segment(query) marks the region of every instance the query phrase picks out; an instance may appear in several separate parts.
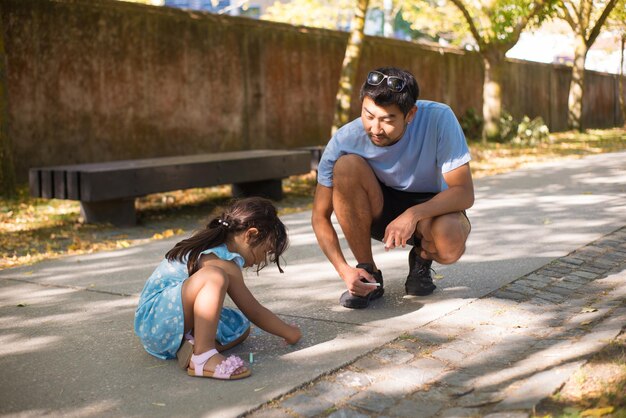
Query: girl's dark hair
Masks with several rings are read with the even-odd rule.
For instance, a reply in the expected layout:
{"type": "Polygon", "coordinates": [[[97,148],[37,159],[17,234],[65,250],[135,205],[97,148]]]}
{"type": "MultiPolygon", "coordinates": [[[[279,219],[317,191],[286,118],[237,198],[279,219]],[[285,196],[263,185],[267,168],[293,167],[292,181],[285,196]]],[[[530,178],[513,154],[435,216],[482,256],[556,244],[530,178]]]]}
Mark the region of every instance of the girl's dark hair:
{"type": "Polygon", "coordinates": [[[403,113],[405,117],[413,107],[419,96],[419,87],[417,82],[413,75],[409,72],[395,67],[382,67],[374,70],[388,76],[393,76],[401,78],[405,83],[405,87],[399,92],[392,91],[387,85],[386,80],[378,85],[369,85],[366,79],[360,91],[360,100],[362,101],[366,96],[371,98],[377,106],[382,106],[397,105],[403,113]]]}
{"type": "MultiPolygon", "coordinates": [[[[276,263],[280,272],[283,272],[279,259],[288,246],[288,239],[285,226],[278,217],[276,209],[270,200],[258,197],[252,197],[232,201],[228,207],[221,215],[210,220],[205,229],[194,233],[191,237],[177,243],[171,250],[166,253],[166,258],[170,261],[186,262],[189,275],[194,274],[200,267],[199,262],[200,255],[204,250],[218,246],[226,242],[229,237],[253,227],[258,229],[258,233],[251,238],[250,246],[255,247],[265,244],[271,262],[276,263]]],[[[258,264],[257,273],[268,264],[266,259],[258,264]]]]}

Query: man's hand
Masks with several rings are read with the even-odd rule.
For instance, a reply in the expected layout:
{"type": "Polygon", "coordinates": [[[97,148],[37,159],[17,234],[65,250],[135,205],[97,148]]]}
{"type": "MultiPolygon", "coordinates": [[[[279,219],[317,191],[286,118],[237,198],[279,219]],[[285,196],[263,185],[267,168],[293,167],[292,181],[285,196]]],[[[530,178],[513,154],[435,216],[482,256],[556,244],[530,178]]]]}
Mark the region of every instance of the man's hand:
{"type": "Polygon", "coordinates": [[[410,207],[394,220],[386,227],[383,239],[386,251],[400,246],[404,248],[408,240],[415,235],[418,219],[413,213],[410,207]]]}
{"type": "Polygon", "coordinates": [[[363,297],[365,296],[377,288],[377,286],[369,285],[361,281],[361,279],[365,279],[371,283],[377,283],[373,276],[363,269],[350,267],[348,267],[339,274],[346,284],[348,291],[353,295],[363,297]]]}

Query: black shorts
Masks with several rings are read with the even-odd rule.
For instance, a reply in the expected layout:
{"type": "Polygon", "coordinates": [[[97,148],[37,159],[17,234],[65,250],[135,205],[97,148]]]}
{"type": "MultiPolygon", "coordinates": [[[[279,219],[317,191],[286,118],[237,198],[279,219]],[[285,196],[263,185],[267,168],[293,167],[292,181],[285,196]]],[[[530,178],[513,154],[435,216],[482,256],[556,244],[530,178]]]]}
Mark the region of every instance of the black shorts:
{"type": "MultiPolygon", "coordinates": [[[[379,181],[383,197],[383,208],[381,216],[377,219],[373,220],[371,227],[371,238],[382,242],[387,225],[395,219],[410,207],[426,202],[438,193],[421,193],[400,191],[387,186],[379,181]]],[[[414,245],[413,237],[406,242],[410,245],[414,245]]],[[[462,213],[467,217],[465,210],[462,213]]]]}
{"type": "MultiPolygon", "coordinates": [[[[383,198],[383,208],[381,216],[377,219],[374,219],[371,226],[371,237],[379,241],[383,239],[386,227],[390,223],[410,207],[426,202],[436,195],[436,193],[420,193],[400,191],[387,186],[379,181],[383,198]]],[[[412,244],[412,238],[408,243],[412,244]]]]}

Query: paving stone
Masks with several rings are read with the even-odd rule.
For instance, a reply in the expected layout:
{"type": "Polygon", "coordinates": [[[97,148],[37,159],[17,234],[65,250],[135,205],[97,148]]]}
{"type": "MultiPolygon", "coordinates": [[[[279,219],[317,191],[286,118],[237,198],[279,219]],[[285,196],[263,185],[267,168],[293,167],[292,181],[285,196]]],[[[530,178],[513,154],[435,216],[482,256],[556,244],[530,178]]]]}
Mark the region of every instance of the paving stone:
{"type": "Polygon", "coordinates": [[[555,304],[556,303],[536,296],[527,301],[529,302],[528,303],[533,305],[540,306],[554,306],[555,304]]]}
{"type": "Polygon", "coordinates": [[[408,398],[402,400],[392,407],[391,412],[394,417],[400,417],[413,418],[417,417],[424,418],[429,418],[435,416],[444,405],[443,400],[444,399],[431,402],[420,399],[414,399],[408,398]]]}
{"type": "Polygon", "coordinates": [[[456,406],[462,407],[477,408],[495,404],[502,401],[504,394],[497,392],[479,391],[475,391],[459,398],[456,402],[456,406]]]}
{"type": "Polygon", "coordinates": [[[314,397],[307,394],[298,394],[281,402],[280,406],[291,410],[298,414],[308,417],[312,417],[323,413],[333,407],[333,403],[320,397],[314,397]]]}
{"type": "Polygon", "coordinates": [[[328,418],[370,418],[370,416],[354,410],[346,408],[341,408],[328,415],[328,418]]]}
{"type": "Polygon", "coordinates": [[[570,291],[578,289],[584,285],[584,283],[576,282],[572,282],[563,280],[556,282],[552,287],[551,285],[550,289],[559,288],[564,288],[570,291]]]}
{"type": "Polygon", "coordinates": [[[446,364],[436,359],[432,358],[428,358],[420,358],[410,363],[411,366],[417,369],[433,375],[437,375],[442,373],[447,368],[446,364]]]}
{"type": "Polygon", "coordinates": [[[523,277],[525,279],[539,283],[543,283],[548,284],[551,279],[551,277],[537,273],[532,273],[527,276],[523,277]]]}
{"type": "Polygon", "coordinates": [[[443,390],[447,395],[452,395],[466,392],[473,389],[476,378],[476,374],[471,373],[469,369],[458,369],[449,373],[440,380],[440,382],[443,386],[443,390]]]}
{"type": "Polygon", "coordinates": [[[598,274],[595,274],[590,272],[578,270],[577,271],[573,271],[571,274],[575,276],[582,277],[590,280],[594,279],[598,277],[598,274]]]}
{"type": "Polygon", "coordinates": [[[381,413],[385,410],[393,405],[396,401],[396,400],[388,396],[372,391],[366,391],[358,394],[348,400],[348,404],[374,413],[381,413]]]}
{"type": "Polygon", "coordinates": [[[573,256],[567,256],[560,259],[561,262],[569,264],[574,264],[572,265],[578,266],[582,265],[584,262],[584,260],[577,258],[573,256]]]}
{"type": "Polygon", "coordinates": [[[452,408],[442,411],[437,417],[446,418],[455,418],[472,417],[476,416],[476,410],[467,408],[452,408]]]}
{"type": "Polygon", "coordinates": [[[336,382],[320,381],[307,391],[311,396],[320,397],[334,404],[338,403],[340,401],[353,395],[357,392],[357,389],[353,387],[347,387],[336,382]]]}
{"type": "Polygon", "coordinates": [[[421,368],[405,365],[407,366],[398,366],[387,369],[384,375],[381,379],[377,379],[369,388],[370,390],[392,396],[404,395],[408,395],[432,380],[439,375],[443,371],[443,367],[435,368],[421,368]]]}
{"type": "Polygon", "coordinates": [[[505,290],[498,290],[490,295],[492,297],[508,300],[517,301],[519,302],[524,301],[528,299],[529,295],[522,293],[515,292],[504,289],[505,290]]]}
{"type": "Polygon", "coordinates": [[[368,372],[379,369],[386,366],[370,355],[366,355],[353,363],[352,366],[359,370],[363,370],[368,372]]]}
{"type": "Polygon", "coordinates": [[[613,267],[620,264],[619,263],[619,262],[610,258],[606,257],[602,257],[594,260],[593,263],[594,266],[598,266],[613,267]]]}
{"type": "Polygon", "coordinates": [[[562,278],[557,282],[560,283],[564,282],[569,283],[576,283],[582,285],[588,284],[589,283],[589,279],[580,276],[572,275],[567,275],[562,278]]]}
{"type": "Polygon", "coordinates": [[[458,365],[466,359],[466,355],[458,351],[452,349],[446,348],[441,348],[431,353],[431,356],[437,359],[450,363],[454,365],[458,365]]]}
{"type": "Polygon", "coordinates": [[[527,278],[518,279],[515,283],[519,285],[524,286],[528,288],[532,288],[536,290],[538,290],[542,289],[548,285],[548,282],[533,280],[527,278]]]}
{"type": "Polygon", "coordinates": [[[563,295],[555,294],[548,291],[544,291],[536,295],[535,298],[538,298],[546,300],[550,302],[557,303],[558,303],[562,302],[565,298],[563,295]]]}
{"type": "Polygon", "coordinates": [[[607,270],[606,268],[589,265],[585,265],[580,268],[577,270],[590,273],[594,273],[597,275],[604,274],[607,270]]]}
{"type": "Polygon", "coordinates": [[[492,413],[484,416],[483,418],[527,418],[531,415],[530,414],[529,412],[519,411],[510,411],[506,412],[502,412],[492,413]]]}
{"type": "Polygon", "coordinates": [[[400,364],[406,363],[413,359],[414,355],[408,351],[404,350],[390,348],[386,348],[374,353],[373,356],[379,360],[387,363],[400,364]]]}
{"type": "Polygon", "coordinates": [[[365,373],[354,372],[348,370],[339,373],[335,378],[336,382],[348,387],[357,388],[363,388],[370,385],[373,381],[373,379],[365,373]]]}
{"type": "Polygon", "coordinates": [[[550,294],[557,295],[563,297],[567,297],[571,295],[572,293],[572,289],[566,287],[554,286],[555,285],[544,288],[540,293],[537,294],[541,296],[548,293],[550,294]]]}
{"type": "Polygon", "coordinates": [[[425,328],[418,328],[417,330],[409,332],[409,335],[417,339],[419,343],[425,344],[429,346],[437,345],[442,344],[449,341],[448,337],[443,335],[438,332],[434,332],[433,327],[427,327],[425,328]]]}

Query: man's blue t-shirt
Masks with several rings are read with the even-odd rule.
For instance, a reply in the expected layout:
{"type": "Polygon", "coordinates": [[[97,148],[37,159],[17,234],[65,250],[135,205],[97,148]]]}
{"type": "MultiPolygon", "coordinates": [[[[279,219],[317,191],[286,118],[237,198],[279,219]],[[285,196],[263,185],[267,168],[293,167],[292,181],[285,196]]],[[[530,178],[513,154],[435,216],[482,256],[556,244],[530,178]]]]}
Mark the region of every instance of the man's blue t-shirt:
{"type": "Polygon", "coordinates": [[[400,140],[391,146],[379,147],[373,144],[365,131],[362,121],[358,118],[340,128],[327,144],[318,167],[318,183],[324,186],[333,187],[333,167],[339,157],[346,154],[355,154],[364,158],[372,168],[378,179],[387,186],[401,191],[437,193],[447,188],[442,175],[472,160],[462,129],[450,107],[444,104],[430,101],[417,100],[417,113],[400,140]]]}

